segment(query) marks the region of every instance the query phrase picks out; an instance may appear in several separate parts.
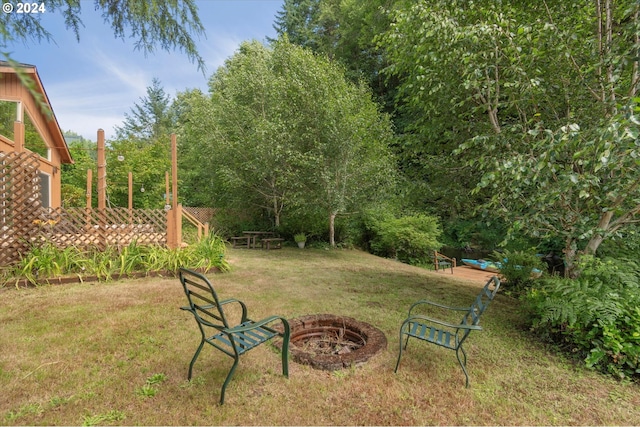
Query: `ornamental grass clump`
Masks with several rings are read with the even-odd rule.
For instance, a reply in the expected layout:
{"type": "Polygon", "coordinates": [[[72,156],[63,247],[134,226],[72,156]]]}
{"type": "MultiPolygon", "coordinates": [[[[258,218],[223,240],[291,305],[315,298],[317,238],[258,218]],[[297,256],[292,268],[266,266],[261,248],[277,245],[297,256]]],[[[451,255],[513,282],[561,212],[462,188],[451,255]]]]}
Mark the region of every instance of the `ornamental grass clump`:
{"type": "Polygon", "coordinates": [[[102,280],[110,280],[114,275],[129,276],[140,273],[161,272],[176,272],[182,265],[207,271],[214,268],[224,271],[228,271],[228,264],[225,258],[225,243],[219,236],[211,235],[185,248],[173,249],[155,245],[140,245],[135,240],[125,247],[109,246],[103,249],[83,249],[75,246],[71,246],[61,249],[49,242],[35,246],[27,253],[23,255],[17,264],[3,272],[1,287],[10,284],[17,284],[24,279],[34,285],[46,283],[50,280],[66,276],[76,276],[81,280],[92,277],[102,280]]]}

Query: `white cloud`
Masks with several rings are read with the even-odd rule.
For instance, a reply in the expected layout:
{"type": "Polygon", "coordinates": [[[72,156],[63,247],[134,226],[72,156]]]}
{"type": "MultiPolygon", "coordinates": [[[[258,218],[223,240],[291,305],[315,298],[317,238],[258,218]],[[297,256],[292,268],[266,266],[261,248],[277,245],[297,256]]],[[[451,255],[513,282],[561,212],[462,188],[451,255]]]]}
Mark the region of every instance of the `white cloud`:
{"type": "Polygon", "coordinates": [[[125,115],[144,96],[154,77],[159,79],[166,93],[174,97],[177,92],[197,87],[206,92],[208,79],[238,48],[241,42],[255,38],[263,41],[266,35],[274,36],[272,26],[275,11],[280,9],[283,0],[241,1],[210,1],[198,0],[201,18],[206,28],[207,34],[196,41],[198,51],[206,63],[205,75],[182,51],[167,52],[159,48],[146,56],[143,52],[133,49],[133,43],[128,39],[123,40],[114,38],[111,29],[103,23],[100,15],[89,8],[83,12],[83,20],[86,26],[82,31],[80,44],[76,42],[60,22],[50,24],[58,45],[36,44],[27,49],[16,47],[16,59],[36,65],[61,128],[79,133],[86,138],[95,141],[98,128],[104,129],[107,139],[115,137],[114,126],[122,125],[125,115]]]}

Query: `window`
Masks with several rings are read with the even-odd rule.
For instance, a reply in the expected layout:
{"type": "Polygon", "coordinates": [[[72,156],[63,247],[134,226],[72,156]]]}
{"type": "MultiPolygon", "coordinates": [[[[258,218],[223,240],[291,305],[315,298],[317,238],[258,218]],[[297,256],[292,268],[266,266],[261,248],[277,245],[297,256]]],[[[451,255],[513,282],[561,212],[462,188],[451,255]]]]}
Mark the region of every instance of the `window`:
{"type": "Polygon", "coordinates": [[[25,148],[35,153],[48,160],[49,160],[49,150],[44,140],[40,134],[38,130],[31,119],[28,113],[24,115],[25,139],[24,144],[25,148]]]}
{"type": "Polygon", "coordinates": [[[14,101],[0,100],[0,134],[13,141],[14,137],[14,123],[16,120],[20,120],[19,115],[19,103],[14,101]]]}
{"type": "Polygon", "coordinates": [[[50,177],[47,173],[39,172],[40,181],[41,203],[43,208],[50,208],[50,177]]]}

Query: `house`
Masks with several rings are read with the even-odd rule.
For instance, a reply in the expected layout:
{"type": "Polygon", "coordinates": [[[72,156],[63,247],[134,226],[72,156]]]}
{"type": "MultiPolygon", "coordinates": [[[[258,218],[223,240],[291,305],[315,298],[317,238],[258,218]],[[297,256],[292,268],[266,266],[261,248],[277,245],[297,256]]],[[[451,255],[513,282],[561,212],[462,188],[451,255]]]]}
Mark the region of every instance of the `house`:
{"type": "Polygon", "coordinates": [[[37,154],[40,185],[41,206],[45,208],[57,208],[61,206],[61,165],[73,163],[69,150],[35,66],[26,64],[16,64],[15,68],[5,61],[0,61],[0,152],[5,153],[31,152],[37,154]]]}

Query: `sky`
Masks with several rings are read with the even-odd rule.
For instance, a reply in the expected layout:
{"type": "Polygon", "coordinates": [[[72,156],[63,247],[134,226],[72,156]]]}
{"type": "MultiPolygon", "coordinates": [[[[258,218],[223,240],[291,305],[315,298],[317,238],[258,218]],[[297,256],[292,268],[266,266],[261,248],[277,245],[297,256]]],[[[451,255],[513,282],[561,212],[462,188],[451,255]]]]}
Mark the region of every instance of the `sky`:
{"type": "Polygon", "coordinates": [[[159,48],[154,52],[146,55],[134,47],[134,39],[116,39],[113,30],[94,9],[94,0],[81,0],[83,28],[78,43],[72,30],[66,30],[62,16],[57,12],[46,12],[41,15],[41,23],[53,36],[54,42],[31,42],[9,46],[13,60],[35,66],[62,131],[72,131],[92,141],[96,141],[98,129],[103,129],[107,140],[115,137],[115,126],[121,126],[133,106],[146,96],[146,88],[152,85],[153,78],[158,78],[166,94],[175,97],[176,93],[188,89],[199,88],[206,92],[208,79],[237,49],[242,41],[253,39],[266,42],[267,37],[275,38],[276,32],[273,27],[277,11],[282,10],[283,0],[196,0],[206,35],[196,38],[198,51],[205,62],[205,74],[180,51],[167,52],[159,48]]]}

